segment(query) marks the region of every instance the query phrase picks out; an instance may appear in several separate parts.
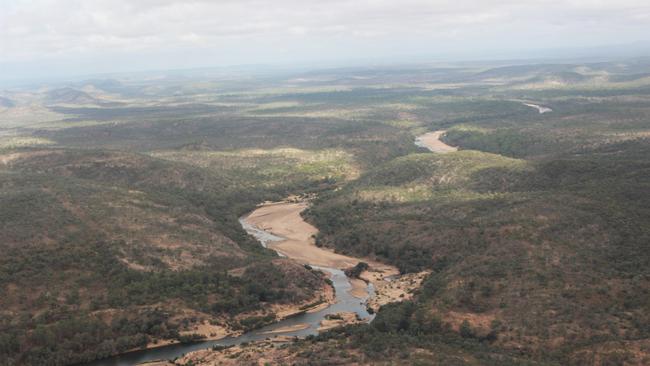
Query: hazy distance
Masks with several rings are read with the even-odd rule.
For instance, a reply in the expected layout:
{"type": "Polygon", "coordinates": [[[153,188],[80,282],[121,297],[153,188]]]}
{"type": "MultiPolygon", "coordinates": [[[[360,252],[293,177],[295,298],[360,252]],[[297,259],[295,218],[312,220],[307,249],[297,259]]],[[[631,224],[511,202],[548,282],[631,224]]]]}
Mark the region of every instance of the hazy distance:
{"type": "Polygon", "coordinates": [[[465,0],[451,2],[436,0],[372,0],[352,1],[280,0],[271,2],[254,0],[192,1],[64,0],[0,0],[0,80],[47,77],[52,78],[83,74],[248,64],[350,62],[357,61],[443,61],[450,60],[548,58],[604,55],[611,57],[643,56],[650,53],[650,3],[643,0],[527,0],[523,1],[465,0]]]}

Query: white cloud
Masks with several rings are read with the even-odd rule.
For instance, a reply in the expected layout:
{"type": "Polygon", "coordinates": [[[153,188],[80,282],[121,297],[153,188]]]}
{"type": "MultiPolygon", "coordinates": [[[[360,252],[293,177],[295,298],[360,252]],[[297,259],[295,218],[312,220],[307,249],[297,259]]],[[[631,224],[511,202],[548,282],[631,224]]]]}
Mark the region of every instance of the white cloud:
{"type": "MultiPolygon", "coordinates": [[[[650,3],[646,0],[459,0],[451,2],[446,0],[276,0],[272,1],[250,0],[0,0],[0,62],[33,62],[41,60],[84,57],[110,57],[114,54],[153,54],[178,49],[193,49],[199,56],[204,49],[232,56],[227,62],[247,62],[242,58],[254,56],[255,62],[272,61],[304,52],[317,58],[317,46],[322,46],[323,58],[335,53],[342,57],[353,57],[363,53],[389,56],[393,53],[416,53],[424,49],[447,49],[481,47],[521,47],[532,37],[541,46],[567,46],[641,40],[650,34],[650,3]],[[279,46],[281,50],[275,55],[273,46],[279,46]]],[[[212,57],[208,62],[220,62],[212,57]]]]}

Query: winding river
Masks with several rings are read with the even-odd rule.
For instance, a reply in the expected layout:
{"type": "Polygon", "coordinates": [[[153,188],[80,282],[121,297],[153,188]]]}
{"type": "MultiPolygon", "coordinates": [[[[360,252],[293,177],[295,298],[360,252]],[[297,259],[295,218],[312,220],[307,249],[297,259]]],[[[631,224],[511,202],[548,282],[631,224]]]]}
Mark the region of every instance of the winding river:
{"type": "MultiPolygon", "coordinates": [[[[302,337],[318,334],[318,329],[322,320],[329,314],[334,314],[344,312],[355,312],[360,319],[371,321],[375,316],[368,313],[366,306],[366,299],[374,295],[374,288],[373,284],[368,284],[366,290],[367,295],[365,300],[352,295],[353,286],[341,268],[319,266],[322,261],[315,257],[312,264],[309,257],[301,256],[296,260],[309,264],[315,269],[326,272],[332,283],[336,296],[335,302],[324,309],[313,312],[307,312],[281,320],[275,323],[239,336],[228,337],[217,340],[185,344],[175,344],[154,348],[139,350],[104,359],[82,364],[86,366],[129,366],[155,360],[171,360],[193,351],[219,346],[235,345],[247,342],[269,339],[279,336],[287,337],[302,337]]],[[[240,219],[240,223],[245,230],[259,241],[262,246],[275,249],[275,245],[286,243],[290,246],[295,239],[295,234],[312,235],[311,232],[301,232],[299,225],[308,225],[301,219],[297,222],[294,214],[298,214],[305,208],[293,206],[305,204],[282,202],[269,205],[264,205],[240,219]],[[259,227],[252,221],[258,212],[262,212],[261,216],[268,217],[264,210],[270,207],[276,211],[288,208],[289,215],[277,217],[280,223],[288,222],[287,227],[289,236],[294,236],[288,238],[259,227]]],[[[311,250],[312,255],[321,256],[327,259],[326,263],[336,264],[347,267],[350,260],[358,263],[356,259],[339,255],[301,243],[303,249],[311,250]]],[[[277,248],[279,256],[291,257],[291,249],[284,249],[277,248]]]]}
{"type": "MultiPolygon", "coordinates": [[[[267,326],[238,336],[231,336],[216,340],[185,344],[175,344],[154,348],[139,350],[104,359],[82,364],[84,366],[128,366],[156,360],[170,360],[191,352],[216,346],[227,346],[279,337],[303,337],[317,334],[321,323],[327,315],[345,312],[354,313],[361,319],[369,322],[375,317],[367,311],[367,299],[380,300],[379,304],[406,299],[404,289],[407,285],[403,283],[395,285],[399,290],[390,287],[400,278],[399,273],[395,267],[363,259],[374,268],[366,279],[369,283],[357,280],[355,286],[342,270],[358,263],[361,259],[338,254],[328,250],[316,247],[313,241],[317,229],[304,221],[299,214],[308,207],[306,202],[278,202],[264,204],[239,220],[242,227],[259,241],[262,246],[275,250],[281,257],[287,257],[327,273],[335,290],[335,302],[323,309],[312,312],[305,312],[295,316],[289,317],[267,326]],[[377,285],[381,290],[381,294],[374,292],[377,285]]],[[[419,146],[424,147],[435,153],[449,153],[458,149],[439,140],[445,131],[436,131],[419,136],[415,142],[419,146]]],[[[407,282],[417,287],[424,277],[422,272],[416,282],[408,277],[407,282]]]]}

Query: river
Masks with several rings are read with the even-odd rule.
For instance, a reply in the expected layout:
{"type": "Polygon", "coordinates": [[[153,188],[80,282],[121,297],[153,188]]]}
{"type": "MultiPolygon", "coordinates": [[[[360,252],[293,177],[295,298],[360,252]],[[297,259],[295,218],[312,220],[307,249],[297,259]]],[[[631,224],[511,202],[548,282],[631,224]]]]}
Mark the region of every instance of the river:
{"type": "Polygon", "coordinates": [[[538,110],[539,114],[549,113],[553,111],[551,108],[535,104],[531,103],[527,103],[525,102],[521,104],[538,110]]]}
{"type": "MultiPolygon", "coordinates": [[[[321,262],[313,259],[314,263],[308,262],[313,268],[327,273],[335,290],[336,297],[335,302],[326,308],[312,313],[305,313],[285,319],[259,329],[234,337],[227,337],[223,339],[186,344],[175,344],[155,348],[139,350],[83,364],[85,366],[129,366],[145,362],[157,360],[171,360],[193,351],[219,346],[226,346],[267,339],[279,336],[300,337],[318,334],[319,323],[329,314],[334,314],[344,312],[354,312],[360,318],[370,322],[375,316],[368,313],[365,300],[357,298],[351,294],[352,284],[341,268],[318,266],[321,262]],[[284,329],[291,329],[291,326],[298,330],[286,331],[280,331],[284,329]]],[[[273,248],[273,244],[291,243],[290,239],[260,228],[252,222],[257,212],[271,205],[261,207],[240,219],[240,223],[245,230],[259,241],[262,246],[273,248]]],[[[290,210],[291,216],[284,215],[277,218],[280,224],[288,223],[292,231],[305,222],[296,222],[294,215],[295,210],[290,210]]],[[[292,208],[295,203],[275,203],[273,209],[282,210],[284,206],[292,208]]],[[[374,296],[374,285],[368,284],[366,290],[369,297],[374,296]]],[[[348,265],[348,260],[333,263],[348,265]]],[[[287,256],[279,249],[278,254],[282,256],[287,256]]],[[[317,250],[310,253],[324,255],[317,250]]],[[[331,253],[329,257],[334,258],[335,253],[331,253]]],[[[305,263],[302,257],[297,260],[305,263]]],[[[282,232],[282,227],[277,230],[282,232]]]]}

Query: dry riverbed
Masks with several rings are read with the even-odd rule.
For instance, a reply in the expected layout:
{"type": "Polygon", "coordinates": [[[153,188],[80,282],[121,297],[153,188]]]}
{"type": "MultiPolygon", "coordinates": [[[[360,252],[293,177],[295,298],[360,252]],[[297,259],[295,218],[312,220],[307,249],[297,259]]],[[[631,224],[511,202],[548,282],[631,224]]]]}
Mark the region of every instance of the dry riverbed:
{"type": "Polygon", "coordinates": [[[421,147],[428,148],[431,152],[438,153],[446,153],[453,152],[458,150],[458,148],[450,146],[439,140],[446,131],[436,131],[427,133],[416,138],[415,144],[421,147]]]}
{"type": "MultiPolygon", "coordinates": [[[[310,205],[307,201],[301,201],[293,198],[286,201],[265,203],[240,220],[249,233],[253,233],[267,247],[296,262],[317,267],[341,270],[345,270],[355,266],[360,262],[368,263],[368,269],[360,274],[359,278],[350,278],[348,293],[361,301],[365,301],[368,307],[376,312],[382,305],[411,299],[429,272],[424,272],[401,275],[396,267],[388,265],[366,258],[358,258],[340,254],[326,248],[320,248],[315,245],[315,239],[318,229],[304,220],[300,214],[310,205]],[[371,297],[368,284],[372,285],[373,293],[371,297]]],[[[270,345],[277,341],[284,342],[284,336],[276,336],[272,340],[255,342],[247,347],[235,346],[222,351],[205,350],[192,352],[179,360],[179,364],[231,364],[224,361],[232,361],[236,364],[250,356],[250,361],[255,360],[255,355],[267,350],[270,345]]],[[[309,309],[297,305],[284,308],[270,309],[281,320],[301,312],[314,313],[328,308],[337,301],[332,288],[328,286],[319,293],[320,299],[314,307],[309,309]]],[[[345,311],[327,315],[320,321],[318,332],[346,325],[366,321],[353,312],[345,311]]],[[[415,143],[436,153],[456,152],[457,148],[444,144],[439,139],[446,131],[435,131],[419,137],[415,143]]],[[[284,327],[279,327],[266,332],[269,336],[309,328],[305,322],[284,327]]],[[[205,333],[215,331],[207,328],[205,333]]],[[[201,326],[193,330],[200,331],[201,326]]]]}
{"type": "MultiPolygon", "coordinates": [[[[316,247],[314,238],[319,230],[305,221],[300,214],[308,207],[308,202],[277,202],[262,205],[244,218],[246,222],[280,237],[285,240],[267,243],[268,247],[284,255],[301,263],[321,267],[326,267],[344,270],[353,266],[362,261],[369,264],[368,272],[373,274],[367,276],[367,281],[378,287],[387,276],[395,276],[400,273],[396,267],[368,259],[352,257],[336,253],[332,250],[316,247]]],[[[352,278],[351,283],[353,287],[350,294],[359,298],[368,298],[367,283],[352,278]]]]}
{"type": "Polygon", "coordinates": [[[316,247],[314,238],[318,231],[314,226],[304,221],[300,213],[308,207],[308,202],[277,202],[262,205],[244,218],[247,223],[264,230],[284,239],[284,240],[267,243],[268,247],[282,254],[303,264],[340,269],[344,270],[354,266],[360,262],[366,262],[369,266],[368,270],[364,271],[358,279],[351,277],[350,281],[352,288],[349,292],[353,296],[362,300],[367,300],[369,307],[376,311],[383,305],[392,302],[398,302],[412,298],[414,290],[420,287],[422,281],[428,273],[424,272],[399,276],[398,268],[365,258],[357,258],[336,253],[329,249],[316,247]],[[375,291],[375,296],[370,297],[368,293],[368,283],[373,284],[375,291]]]}
{"type": "Polygon", "coordinates": [[[284,255],[301,263],[323,267],[343,269],[354,266],[360,261],[355,258],[335,253],[331,251],[317,247],[314,243],[314,236],[319,232],[314,226],[304,221],[300,213],[308,207],[306,202],[279,202],[262,205],[246,217],[245,221],[274,235],[285,238],[281,241],[268,243],[268,247],[284,255]]]}
{"type": "MultiPolygon", "coordinates": [[[[357,258],[336,253],[330,249],[316,247],[314,238],[318,231],[314,226],[304,221],[301,214],[308,206],[308,202],[283,201],[261,205],[242,220],[247,224],[265,231],[275,236],[277,240],[265,242],[266,246],[295,261],[317,267],[345,270],[363,262],[368,264],[368,269],[360,274],[360,278],[349,278],[351,287],[347,292],[361,301],[366,301],[368,306],[376,311],[384,304],[406,300],[411,298],[427,273],[423,272],[415,274],[400,275],[396,267],[365,258],[357,258]],[[370,296],[367,285],[372,283],[374,295],[370,296]]],[[[199,364],[203,365],[240,364],[245,360],[257,363],[261,353],[278,350],[271,346],[275,341],[289,341],[278,336],[271,340],[255,342],[248,346],[235,346],[221,351],[203,350],[192,352],[177,361],[178,364],[199,364]]],[[[318,331],[323,331],[349,324],[359,323],[367,320],[359,317],[356,313],[345,311],[327,315],[320,322],[318,331]]],[[[320,298],[324,300],[312,309],[307,309],[306,312],[315,312],[328,307],[337,300],[331,288],[321,291],[320,298]]],[[[264,334],[272,335],[308,328],[308,324],[302,323],[270,330],[264,334]]],[[[271,309],[280,318],[288,317],[296,311],[305,311],[304,308],[294,306],[289,309],[271,309]]]]}
{"type": "Polygon", "coordinates": [[[298,324],[294,325],[285,327],[277,328],[273,330],[264,332],[261,334],[275,334],[286,333],[298,330],[301,330],[309,328],[309,324],[298,324]]]}

